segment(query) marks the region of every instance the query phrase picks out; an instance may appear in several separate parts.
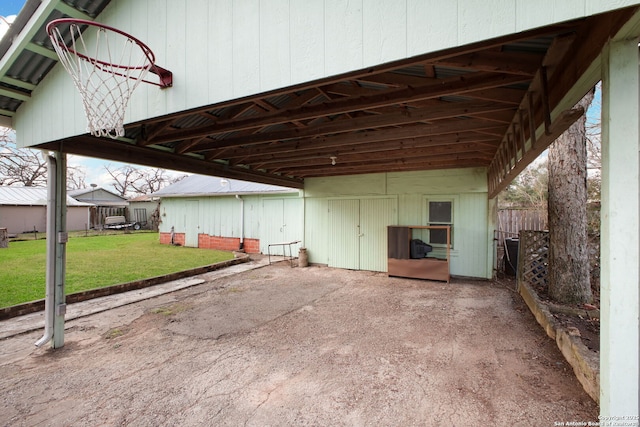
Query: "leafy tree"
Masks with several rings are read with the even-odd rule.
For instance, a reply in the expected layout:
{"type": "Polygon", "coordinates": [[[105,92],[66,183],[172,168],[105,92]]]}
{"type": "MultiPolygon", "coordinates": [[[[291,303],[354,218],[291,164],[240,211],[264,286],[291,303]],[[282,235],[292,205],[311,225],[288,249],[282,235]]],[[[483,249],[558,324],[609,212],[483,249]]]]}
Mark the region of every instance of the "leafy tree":
{"type": "Polygon", "coordinates": [[[500,193],[498,197],[498,205],[500,209],[513,208],[523,208],[542,209],[546,210],[547,205],[548,183],[547,158],[542,156],[539,160],[531,164],[512,181],[507,188],[500,193]]]}

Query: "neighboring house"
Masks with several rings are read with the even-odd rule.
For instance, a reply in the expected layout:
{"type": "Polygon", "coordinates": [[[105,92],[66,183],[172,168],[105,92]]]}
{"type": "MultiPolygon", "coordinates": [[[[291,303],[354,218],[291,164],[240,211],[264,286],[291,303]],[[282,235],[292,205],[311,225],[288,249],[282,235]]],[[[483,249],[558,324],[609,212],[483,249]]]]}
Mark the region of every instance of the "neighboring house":
{"type": "MultiPolygon", "coordinates": [[[[48,192],[46,188],[0,186],[0,228],[7,228],[10,235],[36,231],[41,232],[46,232],[46,216],[48,192]]],[[[90,204],[81,202],[67,195],[67,230],[85,230],[89,223],[90,204]]]]}
{"type": "Polygon", "coordinates": [[[130,221],[134,221],[138,223],[145,229],[157,230],[158,224],[157,212],[159,205],[159,198],[154,194],[149,195],[143,195],[132,198],[128,200],[129,204],[128,209],[130,221]]]}
{"type": "Polygon", "coordinates": [[[99,187],[89,188],[68,191],[67,194],[76,200],[81,202],[88,203],[94,206],[91,210],[90,223],[90,228],[100,228],[104,223],[104,219],[108,216],[124,216],[130,220],[127,210],[129,203],[127,199],[117,194],[99,187]]]}
{"type": "MultiPolygon", "coordinates": [[[[267,252],[268,243],[303,240],[303,202],[299,190],[283,187],[208,176],[192,175],[155,193],[154,196],[160,197],[160,243],[174,243],[192,247],[227,250],[237,250],[241,248],[250,253],[267,252]]],[[[281,253],[282,248],[273,247],[272,253],[281,253]]],[[[298,246],[294,246],[291,250],[297,250],[298,246]]]]}

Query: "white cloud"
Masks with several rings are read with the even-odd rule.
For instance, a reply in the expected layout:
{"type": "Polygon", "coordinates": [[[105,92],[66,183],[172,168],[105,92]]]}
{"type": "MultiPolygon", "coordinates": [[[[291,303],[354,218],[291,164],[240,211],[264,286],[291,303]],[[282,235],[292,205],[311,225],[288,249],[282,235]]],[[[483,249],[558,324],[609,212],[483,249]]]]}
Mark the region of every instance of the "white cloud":
{"type": "Polygon", "coordinates": [[[11,16],[4,17],[0,16],[0,40],[8,30],[9,29],[9,25],[15,21],[16,15],[9,15],[11,16]]]}

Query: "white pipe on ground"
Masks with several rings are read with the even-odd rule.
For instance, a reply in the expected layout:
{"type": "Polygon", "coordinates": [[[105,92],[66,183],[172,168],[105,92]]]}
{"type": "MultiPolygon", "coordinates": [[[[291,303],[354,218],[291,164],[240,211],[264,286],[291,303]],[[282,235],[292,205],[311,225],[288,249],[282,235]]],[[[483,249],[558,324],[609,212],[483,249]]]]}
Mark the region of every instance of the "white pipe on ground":
{"type": "Polygon", "coordinates": [[[241,201],[240,214],[240,245],[239,249],[242,250],[244,249],[244,201],[240,196],[236,194],[236,198],[241,201]]]}
{"type": "Polygon", "coordinates": [[[56,159],[53,156],[47,155],[48,165],[48,187],[47,208],[46,219],[47,217],[46,257],[46,286],[45,309],[45,326],[44,335],[34,345],[40,347],[49,342],[53,336],[54,319],[55,277],[56,238],[55,240],[56,220],[55,214],[56,210],[56,187],[57,165],[56,159]]]}

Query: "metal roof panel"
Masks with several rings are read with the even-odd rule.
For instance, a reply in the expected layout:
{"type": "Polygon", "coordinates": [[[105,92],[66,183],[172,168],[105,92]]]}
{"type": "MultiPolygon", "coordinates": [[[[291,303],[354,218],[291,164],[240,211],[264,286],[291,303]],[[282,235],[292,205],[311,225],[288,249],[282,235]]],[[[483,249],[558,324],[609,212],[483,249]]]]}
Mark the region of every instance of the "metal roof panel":
{"type": "MultiPolygon", "coordinates": [[[[20,187],[0,186],[0,205],[23,206],[47,206],[48,191],[47,188],[33,187],[20,187]]],[[[91,206],[91,204],[77,201],[70,196],[67,196],[67,206],[91,206]]]]}
{"type": "Polygon", "coordinates": [[[153,193],[153,196],[166,197],[184,197],[207,196],[222,196],[226,195],[259,194],[290,193],[297,193],[298,190],[286,187],[244,181],[226,178],[198,175],[191,175],[178,182],[153,193]]]}

